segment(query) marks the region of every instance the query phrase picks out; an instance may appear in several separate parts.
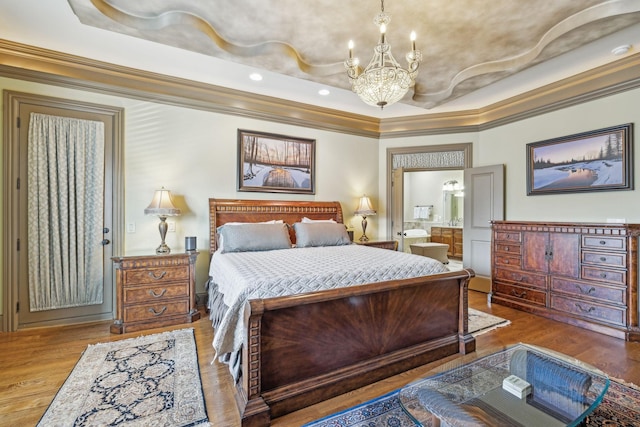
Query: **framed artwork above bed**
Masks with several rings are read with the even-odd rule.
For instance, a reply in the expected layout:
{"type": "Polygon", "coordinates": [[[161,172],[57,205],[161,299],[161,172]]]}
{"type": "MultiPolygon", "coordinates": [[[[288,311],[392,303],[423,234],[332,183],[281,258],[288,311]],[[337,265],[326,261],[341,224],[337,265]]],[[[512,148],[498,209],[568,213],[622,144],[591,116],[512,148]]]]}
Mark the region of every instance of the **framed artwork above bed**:
{"type": "Polygon", "coordinates": [[[238,191],[315,194],[315,140],[261,132],[238,129],[238,191]]]}

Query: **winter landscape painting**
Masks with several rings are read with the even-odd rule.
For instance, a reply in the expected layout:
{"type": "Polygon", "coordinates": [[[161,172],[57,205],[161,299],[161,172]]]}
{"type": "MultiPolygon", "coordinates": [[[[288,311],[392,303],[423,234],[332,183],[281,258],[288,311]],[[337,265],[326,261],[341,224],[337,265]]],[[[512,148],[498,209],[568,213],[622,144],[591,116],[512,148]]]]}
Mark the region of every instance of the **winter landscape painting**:
{"type": "Polygon", "coordinates": [[[633,189],[632,168],[633,123],[539,142],[527,144],[527,195],[588,191],[619,190],[633,189]]]}
{"type": "Polygon", "coordinates": [[[315,194],[315,140],[243,130],[238,129],[238,152],[239,164],[238,191],[276,192],[315,194]]]}

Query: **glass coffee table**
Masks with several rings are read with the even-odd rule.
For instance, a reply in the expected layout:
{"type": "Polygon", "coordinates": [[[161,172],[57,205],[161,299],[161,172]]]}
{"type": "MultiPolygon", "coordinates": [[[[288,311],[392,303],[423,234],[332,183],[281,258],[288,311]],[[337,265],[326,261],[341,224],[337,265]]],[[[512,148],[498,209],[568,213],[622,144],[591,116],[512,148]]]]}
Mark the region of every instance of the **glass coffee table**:
{"type": "Polygon", "coordinates": [[[415,381],[402,388],[399,393],[400,402],[405,411],[421,425],[438,426],[442,423],[448,426],[577,426],[600,404],[609,385],[609,378],[597,369],[580,361],[550,350],[526,344],[518,344],[497,353],[484,357],[435,375],[415,381]]]}

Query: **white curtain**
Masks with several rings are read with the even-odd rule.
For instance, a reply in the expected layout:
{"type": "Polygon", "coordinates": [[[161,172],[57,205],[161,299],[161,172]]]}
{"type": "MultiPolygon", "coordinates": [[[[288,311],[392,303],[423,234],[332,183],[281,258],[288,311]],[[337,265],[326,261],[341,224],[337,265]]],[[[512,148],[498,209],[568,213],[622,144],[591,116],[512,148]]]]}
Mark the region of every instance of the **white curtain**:
{"type": "Polygon", "coordinates": [[[32,113],[30,119],[28,142],[28,247],[30,311],[36,311],[101,304],[103,297],[103,249],[101,245],[103,234],[104,152],[104,124],[100,122],[32,113]]]}

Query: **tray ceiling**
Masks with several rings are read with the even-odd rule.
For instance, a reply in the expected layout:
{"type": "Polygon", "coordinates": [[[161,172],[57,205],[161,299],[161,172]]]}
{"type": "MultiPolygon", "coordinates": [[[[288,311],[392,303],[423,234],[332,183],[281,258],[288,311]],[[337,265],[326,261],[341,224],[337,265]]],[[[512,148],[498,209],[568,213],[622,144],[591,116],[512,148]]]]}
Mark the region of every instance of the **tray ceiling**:
{"type": "MultiPolygon", "coordinates": [[[[207,1],[203,0],[68,0],[75,14],[83,24],[180,48],[336,88],[350,89],[343,62],[347,55],[347,42],[353,40],[355,45],[354,53],[363,65],[368,63],[379,34],[372,21],[381,8],[377,0],[360,1],[240,0],[207,1]]],[[[402,65],[406,64],[404,57],[410,46],[409,34],[413,29],[418,35],[416,43],[424,58],[415,86],[401,102],[426,109],[441,105],[572,50],[640,22],[640,2],[632,0],[605,1],[599,0],[494,0],[488,3],[463,0],[387,0],[385,9],[392,17],[387,34],[394,56],[402,65]]]]}

